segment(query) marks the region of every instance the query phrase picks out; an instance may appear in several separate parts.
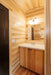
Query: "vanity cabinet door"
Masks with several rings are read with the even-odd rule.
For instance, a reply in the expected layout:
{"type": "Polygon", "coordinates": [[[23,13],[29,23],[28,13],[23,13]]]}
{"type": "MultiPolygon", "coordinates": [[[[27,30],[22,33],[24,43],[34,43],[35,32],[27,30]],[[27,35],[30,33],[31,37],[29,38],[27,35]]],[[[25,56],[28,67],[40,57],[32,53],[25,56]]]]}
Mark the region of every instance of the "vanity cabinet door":
{"type": "Polygon", "coordinates": [[[25,48],[26,50],[25,55],[26,53],[26,68],[30,69],[30,70],[34,71],[34,65],[35,59],[34,58],[35,54],[33,53],[35,53],[33,49],[25,48]]]}
{"type": "Polygon", "coordinates": [[[33,71],[35,71],[35,50],[31,49],[28,49],[28,55],[29,59],[28,57],[29,63],[28,62],[29,65],[29,69],[33,71]]]}
{"type": "Polygon", "coordinates": [[[20,65],[24,67],[26,67],[26,48],[21,47],[19,48],[20,52],[20,65]]]}
{"type": "Polygon", "coordinates": [[[20,51],[20,65],[33,71],[34,71],[34,67],[35,69],[34,64],[35,61],[34,56],[35,56],[34,52],[35,54],[34,50],[27,48],[20,47],[19,49],[20,51]]]}
{"type": "Polygon", "coordinates": [[[35,70],[33,70],[41,75],[44,75],[44,51],[40,50],[35,50],[35,70]]]}

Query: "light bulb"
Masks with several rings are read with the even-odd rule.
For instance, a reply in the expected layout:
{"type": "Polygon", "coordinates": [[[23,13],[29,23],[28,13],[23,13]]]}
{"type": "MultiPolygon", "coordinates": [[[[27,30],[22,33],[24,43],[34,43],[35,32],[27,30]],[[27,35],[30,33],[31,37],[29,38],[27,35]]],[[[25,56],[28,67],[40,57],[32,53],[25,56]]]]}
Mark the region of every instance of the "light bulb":
{"type": "Polygon", "coordinates": [[[16,24],[21,25],[21,23],[19,22],[16,24]]]}
{"type": "Polygon", "coordinates": [[[29,24],[33,25],[35,23],[31,20],[30,19],[29,24]]]}
{"type": "Polygon", "coordinates": [[[35,19],[34,22],[34,24],[39,24],[39,19],[35,19]]]}

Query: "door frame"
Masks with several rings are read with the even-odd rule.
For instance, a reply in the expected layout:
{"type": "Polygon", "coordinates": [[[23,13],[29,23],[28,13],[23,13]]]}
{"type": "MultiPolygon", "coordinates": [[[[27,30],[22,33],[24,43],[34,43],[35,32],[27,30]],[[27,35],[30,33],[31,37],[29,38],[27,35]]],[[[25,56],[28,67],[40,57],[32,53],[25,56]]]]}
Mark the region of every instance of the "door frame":
{"type": "Polygon", "coordinates": [[[51,7],[50,9],[51,5],[51,0],[45,0],[45,75],[50,75],[51,73],[51,33],[50,35],[51,31],[51,23],[50,21],[51,17],[51,13],[50,15],[51,11],[51,7]]]}

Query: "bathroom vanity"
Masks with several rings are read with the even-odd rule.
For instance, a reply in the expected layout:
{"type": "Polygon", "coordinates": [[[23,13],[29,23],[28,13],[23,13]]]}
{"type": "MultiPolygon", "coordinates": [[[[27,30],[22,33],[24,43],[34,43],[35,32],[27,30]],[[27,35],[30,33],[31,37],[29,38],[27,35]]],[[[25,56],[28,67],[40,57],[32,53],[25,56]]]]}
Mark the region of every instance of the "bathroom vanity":
{"type": "Polygon", "coordinates": [[[19,44],[20,57],[20,64],[21,66],[26,68],[41,75],[44,75],[44,49],[45,49],[44,45],[35,44],[29,43],[25,43],[20,45],[19,44]]]}

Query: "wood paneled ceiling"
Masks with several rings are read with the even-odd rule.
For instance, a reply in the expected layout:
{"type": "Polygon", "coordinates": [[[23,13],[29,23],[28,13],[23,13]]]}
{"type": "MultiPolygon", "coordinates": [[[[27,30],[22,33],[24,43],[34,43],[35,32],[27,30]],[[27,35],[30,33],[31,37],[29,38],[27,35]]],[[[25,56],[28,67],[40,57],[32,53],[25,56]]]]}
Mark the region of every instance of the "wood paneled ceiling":
{"type": "Polygon", "coordinates": [[[44,0],[12,0],[17,3],[15,4],[18,4],[24,12],[28,12],[30,10],[41,7],[44,7],[44,0]]]}
{"type": "Polygon", "coordinates": [[[44,3],[45,0],[1,0],[2,3],[4,1],[5,4],[5,2],[9,5],[13,5],[13,8],[15,5],[16,8],[14,9],[20,9],[25,13],[29,12],[31,10],[35,10],[33,9],[44,7],[44,5],[45,1],[44,3]]]}

